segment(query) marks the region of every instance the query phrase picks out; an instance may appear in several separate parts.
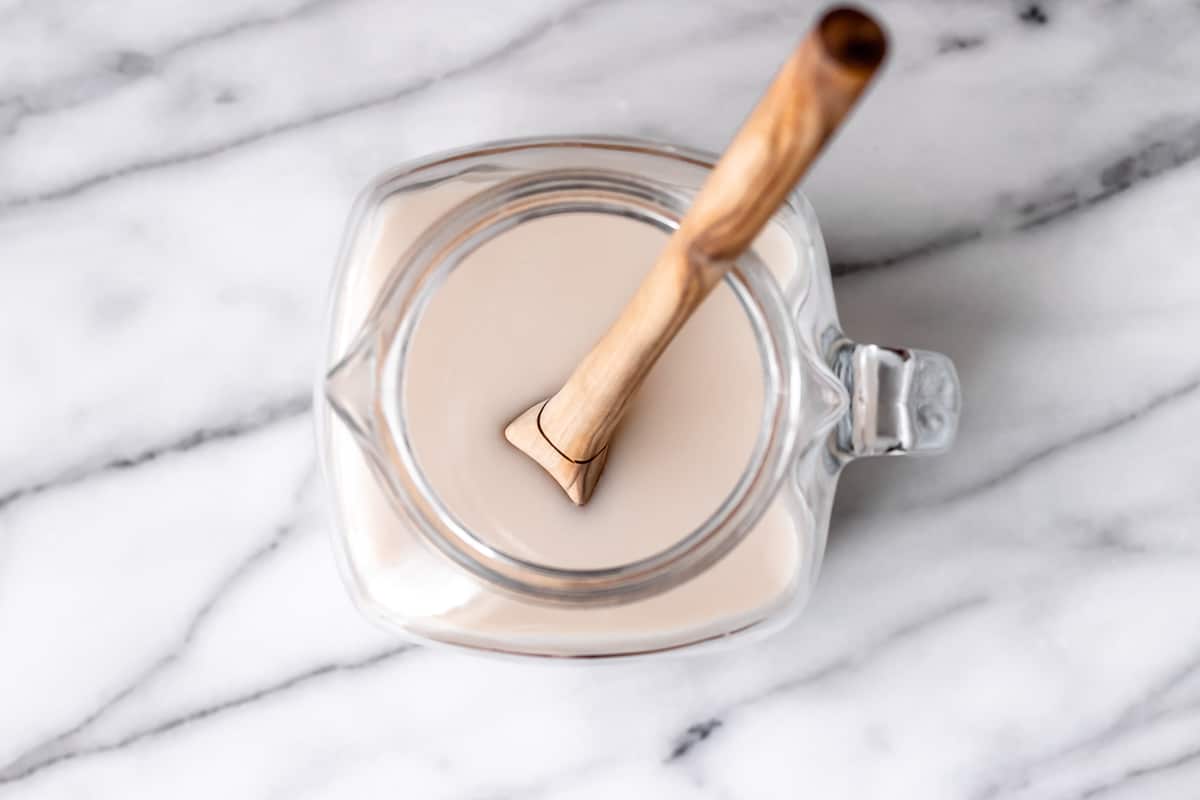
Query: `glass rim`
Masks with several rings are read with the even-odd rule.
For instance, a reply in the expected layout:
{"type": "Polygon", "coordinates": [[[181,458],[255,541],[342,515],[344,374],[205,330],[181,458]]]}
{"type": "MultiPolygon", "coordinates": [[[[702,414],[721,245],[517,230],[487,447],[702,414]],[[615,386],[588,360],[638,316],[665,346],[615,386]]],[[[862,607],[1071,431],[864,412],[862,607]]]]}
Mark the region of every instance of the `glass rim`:
{"type": "MultiPolygon", "coordinates": [[[[382,342],[382,392],[394,400],[381,404],[390,453],[406,473],[400,476],[377,460],[372,464],[423,538],[461,567],[502,589],[552,602],[603,603],[656,594],[689,579],[713,564],[744,539],[770,506],[797,454],[803,374],[801,349],[792,310],[783,288],[767,266],[752,254],[740,260],[725,280],[746,312],[758,346],[764,377],[762,422],[750,459],[732,490],[696,528],[660,551],[622,565],[583,570],[549,566],[515,556],[485,541],[456,518],[425,477],[408,438],[404,386],[407,348],[424,308],[444,277],[474,250],[513,227],[540,216],[581,211],[621,214],[672,233],[697,187],[672,192],[659,181],[629,171],[579,164],[524,171],[484,189],[446,212],[420,234],[393,269],[354,342],[368,336],[385,306],[399,317],[387,342],[382,342]]],[[[353,232],[382,201],[395,193],[445,181],[470,170],[470,165],[513,153],[613,151],[674,161],[707,170],[714,157],[701,151],[638,139],[615,137],[547,137],[492,142],[426,157],[381,175],[361,196],[350,223],[353,232]]],[[[345,246],[334,281],[336,287],[347,270],[351,248],[345,246]]],[[[808,204],[796,194],[789,206],[802,212],[808,204]]],[[[809,214],[793,214],[807,229],[813,223],[809,214]]],[[[331,324],[330,355],[335,357],[333,328],[331,324]]]]}

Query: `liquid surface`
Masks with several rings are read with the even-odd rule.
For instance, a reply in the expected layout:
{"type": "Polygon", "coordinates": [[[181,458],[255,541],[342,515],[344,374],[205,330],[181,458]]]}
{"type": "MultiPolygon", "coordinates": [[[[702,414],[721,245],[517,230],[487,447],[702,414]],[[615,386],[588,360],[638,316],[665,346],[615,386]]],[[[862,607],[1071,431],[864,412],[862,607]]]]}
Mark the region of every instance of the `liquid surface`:
{"type": "MultiPolygon", "coordinates": [[[[813,520],[806,506],[789,502],[782,492],[746,538],[712,568],[661,594],[612,606],[580,607],[545,604],[510,595],[478,581],[437,554],[396,507],[353,436],[325,405],[320,408],[328,435],[325,467],[334,491],[346,573],[359,604],[377,621],[406,631],[486,649],[560,655],[635,653],[695,642],[756,625],[799,597],[810,582],[813,520]]],[[[499,269],[530,270],[579,264],[580,254],[602,247],[629,254],[631,262],[607,274],[594,270],[595,285],[576,275],[566,285],[581,287],[559,298],[591,323],[592,331],[573,323],[558,332],[562,375],[552,365],[539,375],[544,385],[514,388],[511,353],[501,352],[488,368],[496,383],[479,387],[482,400],[447,394],[463,380],[452,374],[455,359],[480,360],[457,342],[465,338],[479,342],[482,329],[496,333],[500,313],[513,301],[505,282],[494,283],[495,297],[465,285],[462,297],[480,306],[477,318],[461,318],[449,291],[441,299],[453,301],[440,311],[431,308],[412,347],[419,366],[412,374],[430,379],[418,391],[412,384],[409,427],[434,486],[459,516],[480,515],[493,526],[484,536],[515,551],[570,565],[593,561],[623,561],[660,548],[687,532],[643,524],[664,514],[654,494],[637,490],[633,504],[617,500],[622,475],[611,462],[594,501],[580,513],[540,469],[502,440],[501,426],[542,392],[549,394],[612,318],[654,258],[664,236],[636,222],[612,218],[564,218],[525,241],[517,256],[533,254],[536,261],[505,260],[499,269]],[[516,506],[508,500],[489,506],[495,476],[488,473],[481,492],[455,474],[483,476],[471,461],[480,454],[468,446],[467,428],[477,429],[487,457],[519,474],[537,505],[516,506]],[[578,526],[579,515],[610,506],[613,519],[633,520],[636,524],[578,526]],[[543,513],[567,523],[559,529],[540,521],[543,513]],[[553,234],[545,244],[554,257],[541,258],[543,234],[553,234]],[[538,538],[519,536],[527,522],[538,538]],[[492,390],[505,393],[500,403],[488,400],[492,390]],[[576,247],[567,237],[578,234],[585,244],[576,247]]],[[[333,364],[351,346],[398,261],[423,230],[488,183],[470,179],[388,197],[360,228],[334,302],[333,364]]],[[[747,321],[728,289],[722,288],[705,304],[735,331],[736,352],[750,360],[723,374],[712,368],[700,387],[704,394],[738,385],[730,377],[753,375],[731,457],[713,451],[712,475],[715,496],[689,494],[688,484],[663,482],[676,499],[693,498],[676,519],[685,528],[713,509],[741,473],[758,421],[761,381],[758,371],[744,372],[759,361],[747,321]]],[[[783,283],[809,281],[809,263],[785,230],[772,224],[753,247],[783,283]]],[[[688,352],[689,337],[720,336],[702,329],[705,315],[693,319],[666,359],[688,352]]],[[[617,443],[628,461],[634,423],[647,424],[659,414],[638,412],[617,443]]],[[[507,313],[508,324],[538,345],[542,331],[507,313]]],[[[690,425],[674,426],[666,413],[667,431],[696,432],[690,425]]],[[[657,368],[646,389],[665,380],[657,368]]],[[[481,250],[478,257],[489,259],[498,253],[481,250]]]]}
{"type": "Polygon", "coordinates": [[[764,389],[760,356],[748,318],[731,288],[722,283],[687,323],[643,384],[610,446],[609,460],[593,498],[578,508],[537,464],[503,440],[502,429],[513,417],[554,392],[622,309],[666,242],[666,234],[643,223],[604,214],[568,214],[533,220],[502,234],[469,255],[434,294],[413,337],[405,379],[406,419],[418,462],[446,506],[487,543],[514,556],[554,567],[588,569],[616,566],[653,555],[678,541],[705,521],[732,490],[748,463],[760,428],[764,389]]]}

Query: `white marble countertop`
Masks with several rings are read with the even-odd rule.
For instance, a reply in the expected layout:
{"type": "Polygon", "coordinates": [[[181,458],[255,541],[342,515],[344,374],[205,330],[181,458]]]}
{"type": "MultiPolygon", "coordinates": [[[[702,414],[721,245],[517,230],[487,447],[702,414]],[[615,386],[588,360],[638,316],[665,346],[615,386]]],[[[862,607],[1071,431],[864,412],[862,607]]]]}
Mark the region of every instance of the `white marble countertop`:
{"type": "Polygon", "coordinates": [[[260,797],[547,798],[1194,798],[1200,795],[1200,54],[1200,8],[1192,1],[1021,4],[890,0],[877,5],[895,35],[895,56],[871,98],[806,183],[831,245],[844,324],[857,339],[944,350],[960,364],[967,404],[959,445],[949,457],[854,465],[842,486],[825,570],[805,618],[771,640],[726,654],[605,666],[499,662],[403,645],[358,618],[334,570],[307,411],[326,287],[351,198],[371,175],[416,155],[496,137],[563,132],[627,133],[718,149],[818,8],[810,2],[571,0],[396,2],[357,0],[0,1],[0,707],[0,798],[260,797]]]}

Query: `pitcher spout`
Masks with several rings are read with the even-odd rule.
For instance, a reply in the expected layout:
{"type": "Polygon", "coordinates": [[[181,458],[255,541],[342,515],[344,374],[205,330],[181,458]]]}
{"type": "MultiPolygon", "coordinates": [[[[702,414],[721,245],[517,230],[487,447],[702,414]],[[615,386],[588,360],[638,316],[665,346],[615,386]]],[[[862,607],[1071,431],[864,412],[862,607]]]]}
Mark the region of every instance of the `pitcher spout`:
{"type": "Polygon", "coordinates": [[[373,455],[379,431],[380,416],[378,412],[378,336],[371,330],[366,330],[358,338],[349,352],[327,372],[324,382],[324,394],[336,416],[348,428],[362,448],[373,455]]]}

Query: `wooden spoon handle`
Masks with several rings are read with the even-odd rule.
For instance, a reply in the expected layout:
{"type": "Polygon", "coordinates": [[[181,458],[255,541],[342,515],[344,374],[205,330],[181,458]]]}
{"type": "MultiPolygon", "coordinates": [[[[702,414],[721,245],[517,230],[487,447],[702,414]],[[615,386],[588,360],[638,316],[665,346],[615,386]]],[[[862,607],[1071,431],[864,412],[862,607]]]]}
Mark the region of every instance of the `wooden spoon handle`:
{"type": "Polygon", "coordinates": [[[884,57],[887,42],[879,25],[861,12],[841,7],[827,13],[791,55],[709,176],[677,230],[621,315],[574,371],[562,389],[541,409],[540,430],[562,453],[579,462],[593,457],[604,447],[630,399],[664,349],[699,304],[749,246],[798,181],[869,82],[884,57]]]}
{"type": "Polygon", "coordinates": [[[859,11],[845,8],[828,11],[784,64],[711,173],[682,222],[673,242],[687,262],[676,267],[694,274],[701,296],[693,299],[693,307],[718,282],[737,257],[744,253],[815,159],[832,133],[837,129],[882,62],[886,49],[884,34],[876,23],[859,11]]]}

